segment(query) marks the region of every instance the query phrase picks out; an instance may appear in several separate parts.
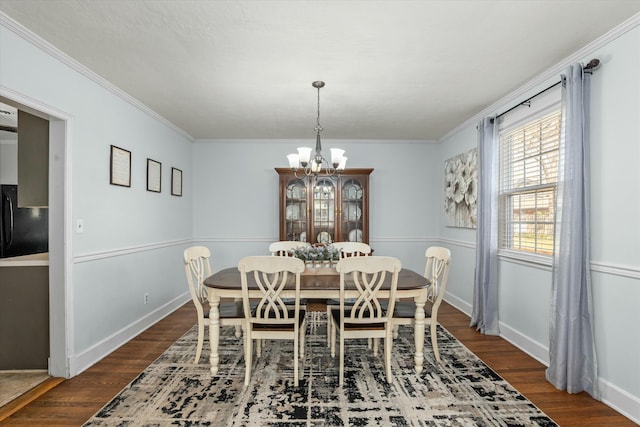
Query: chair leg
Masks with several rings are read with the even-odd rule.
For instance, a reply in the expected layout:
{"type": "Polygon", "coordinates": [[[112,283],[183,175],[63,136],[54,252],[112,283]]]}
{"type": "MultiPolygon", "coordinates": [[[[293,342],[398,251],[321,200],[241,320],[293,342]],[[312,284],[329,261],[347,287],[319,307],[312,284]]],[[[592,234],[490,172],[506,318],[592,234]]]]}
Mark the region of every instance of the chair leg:
{"type": "MultiPolygon", "coordinates": [[[[332,326],[331,331],[330,337],[330,341],[331,357],[335,359],[336,347],[336,328],[332,326]]],[[[332,318],[330,321],[333,322],[332,318]]]]}
{"type": "Polygon", "coordinates": [[[340,336],[340,345],[339,366],[339,386],[343,386],[344,380],[344,339],[342,333],[340,336]]]}
{"type": "Polygon", "coordinates": [[[252,340],[250,331],[245,330],[244,336],[245,348],[245,366],[246,364],[245,373],[245,383],[244,381],[245,386],[248,385],[250,380],[252,367],[252,340]]]}
{"type": "Polygon", "coordinates": [[[293,345],[294,349],[294,386],[298,388],[299,380],[299,375],[298,371],[299,365],[299,340],[298,336],[294,336],[294,341],[293,345]]]}
{"type": "Polygon", "coordinates": [[[203,347],[204,336],[205,328],[205,319],[199,319],[198,324],[198,339],[196,353],[194,363],[198,364],[200,359],[203,347]]]}
{"type": "Polygon", "coordinates": [[[333,324],[331,316],[331,306],[327,305],[326,309],[327,319],[327,345],[330,346],[331,344],[331,335],[333,327],[333,324]]]}
{"type": "Polygon", "coordinates": [[[236,325],[235,328],[235,336],[236,338],[240,338],[242,335],[242,329],[240,325],[236,325]]]}
{"type": "Polygon", "coordinates": [[[392,332],[387,332],[387,336],[385,337],[384,348],[385,366],[387,378],[387,382],[390,384],[393,383],[393,377],[391,371],[391,357],[393,340],[392,336],[392,332]]]}
{"type": "Polygon", "coordinates": [[[369,338],[369,340],[373,342],[373,353],[374,357],[376,357],[378,353],[379,345],[379,340],[376,338],[369,338]]]}
{"type": "Polygon", "coordinates": [[[300,350],[300,360],[304,360],[305,349],[306,329],[306,321],[303,321],[301,328],[299,332],[300,350]]]}
{"type": "Polygon", "coordinates": [[[393,339],[397,339],[399,334],[399,325],[395,324],[393,328],[393,339]]]}
{"type": "Polygon", "coordinates": [[[438,347],[437,338],[436,323],[437,323],[433,317],[430,321],[431,337],[432,345],[435,356],[436,359],[438,363],[442,363],[439,352],[438,347]]]}

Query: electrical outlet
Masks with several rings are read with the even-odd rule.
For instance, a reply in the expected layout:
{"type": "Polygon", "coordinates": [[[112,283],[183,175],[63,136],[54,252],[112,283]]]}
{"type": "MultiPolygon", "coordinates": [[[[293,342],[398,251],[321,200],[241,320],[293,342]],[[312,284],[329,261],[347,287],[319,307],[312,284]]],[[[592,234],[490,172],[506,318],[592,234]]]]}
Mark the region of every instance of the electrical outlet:
{"type": "Polygon", "coordinates": [[[145,293],[144,296],[144,304],[148,304],[149,300],[149,293],[145,293]]]}

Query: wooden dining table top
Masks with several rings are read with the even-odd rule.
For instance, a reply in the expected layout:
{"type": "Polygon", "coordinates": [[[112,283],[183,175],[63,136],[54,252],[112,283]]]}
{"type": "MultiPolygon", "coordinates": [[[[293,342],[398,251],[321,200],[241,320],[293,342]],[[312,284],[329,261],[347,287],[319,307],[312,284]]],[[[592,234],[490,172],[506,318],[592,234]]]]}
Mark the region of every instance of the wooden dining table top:
{"type": "MultiPolygon", "coordinates": [[[[310,271],[312,269],[308,269],[301,276],[300,290],[334,290],[339,291],[340,285],[339,274],[333,269],[327,269],[327,271],[310,271]]],[[[203,283],[206,287],[225,290],[241,290],[241,276],[239,270],[235,267],[225,269],[221,270],[206,278],[203,283]]],[[[413,290],[425,288],[429,286],[429,281],[423,276],[410,269],[402,268],[398,276],[397,290],[413,290]]],[[[254,281],[252,275],[248,275],[248,289],[259,289],[254,281]]],[[[387,274],[383,288],[389,289],[391,280],[391,274],[387,274]]]]}

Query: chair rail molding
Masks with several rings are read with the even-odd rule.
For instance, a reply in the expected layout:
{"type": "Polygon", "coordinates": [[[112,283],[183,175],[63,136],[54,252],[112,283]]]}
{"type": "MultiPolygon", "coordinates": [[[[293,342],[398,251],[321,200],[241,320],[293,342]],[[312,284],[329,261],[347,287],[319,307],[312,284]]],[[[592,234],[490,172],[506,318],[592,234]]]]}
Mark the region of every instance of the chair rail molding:
{"type": "Polygon", "coordinates": [[[234,237],[226,236],[224,237],[209,237],[197,238],[193,239],[193,242],[204,243],[259,243],[266,242],[271,243],[279,240],[278,236],[268,237],[234,237]]]}
{"type": "Polygon", "coordinates": [[[76,264],[127,255],[135,253],[143,252],[161,249],[169,247],[178,246],[191,243],[192,239],[184,239],[180,240],[171,241],[135,246],[95,252],[78,255],[74,256],[73,263],[76,264]]]}
{"type": "Polygon", "coordinates": [[[620,276],[635,279],[640,279],[640,266],[634,266],[601,262],[591,261],[591,272],[597,272],[607,274],[620,276]]]}
{"type": "Polygon", "coordinates": [[[462,247],[470,249],[476,249],[476,242],[474,241],[467,241],[445,238],[440,238],[436,240],[444,244],[448,244],[450,245],[462,247]]]}
{"type": "Polygon", "coordinates": [[[405,243],[418,243],[437,244],[439,241],[439,239],[434,237],[369,237],[369,243],[372,247],[376,243],[382,244],[405,243]]]}

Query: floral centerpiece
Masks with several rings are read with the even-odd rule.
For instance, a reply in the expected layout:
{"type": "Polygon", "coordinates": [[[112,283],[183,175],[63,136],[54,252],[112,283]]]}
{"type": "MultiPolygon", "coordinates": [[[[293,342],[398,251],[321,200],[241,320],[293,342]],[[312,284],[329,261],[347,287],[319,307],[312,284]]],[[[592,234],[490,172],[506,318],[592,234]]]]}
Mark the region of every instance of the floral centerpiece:
{"type": "Polygon", "coordinates": [[[327,259],[330,261],[330,265],[333,266],[337,263],[340,258],[340,251],[331,244],[325,247],[327,259]]]}
{"type": "Polygon", "coordinates": [[[333,245],[329,244],[330,245],[308,246],[299,247],[289,251],[291,255],[304,261],[307,267],[330,267],[335,264],[339,258],[339,252],[333,245]]]}

